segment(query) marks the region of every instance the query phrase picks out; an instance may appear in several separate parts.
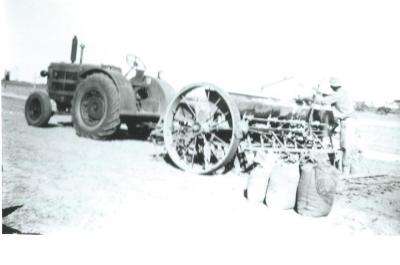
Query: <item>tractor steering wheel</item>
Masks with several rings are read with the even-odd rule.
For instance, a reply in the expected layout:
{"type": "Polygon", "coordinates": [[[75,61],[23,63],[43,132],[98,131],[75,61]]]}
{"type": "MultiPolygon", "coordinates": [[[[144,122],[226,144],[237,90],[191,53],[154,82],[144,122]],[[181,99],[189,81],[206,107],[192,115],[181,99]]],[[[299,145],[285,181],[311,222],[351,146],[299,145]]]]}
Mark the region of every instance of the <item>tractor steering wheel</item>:
{"type": "Polygon", "coordinates": [[[126,57],[126,60],[131,69],[130,70],[135,70],[143,71],[143,73],[146,69],[146,67],[144,63],[138,56],[130,54],[129,53],[126,57]]]}

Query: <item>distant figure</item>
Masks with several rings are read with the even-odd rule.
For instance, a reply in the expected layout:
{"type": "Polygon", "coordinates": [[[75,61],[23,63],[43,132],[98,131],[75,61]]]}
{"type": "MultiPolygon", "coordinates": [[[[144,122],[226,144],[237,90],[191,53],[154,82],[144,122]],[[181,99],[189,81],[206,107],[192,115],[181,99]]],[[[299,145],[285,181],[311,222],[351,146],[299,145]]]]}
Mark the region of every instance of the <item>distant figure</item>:
{"type": "Polygon", "coordinates": [[[158,70],[157,78],[161,80],[162,79],[164,78],[162,78],[163,74],[163,72],[161,69],[159,72],[158,70]]]}
{"type": "Polygon", "coordinates": [[[341,169],[344,174],[350,174],[350,170],[353,159],[353,155],[355,154],[356,138],[356,122],[354,114],[354,102],[346,89],[342,87],[342,84],[339,79],[335,77],[330,77],[329,83],[333,93],[329,95],[320,93],[317,90],[314,98],[314,102],[325,105],[331,105],[333,109],[335,120],[337,119],[340,125],[340,148],[343,154],[342,159],[342,167],[341,169]]]}
{"type": "Polygon", "coordinates": [[[8,80],[9,82],[10,80],[10,71],[6,70],[5,70],[3,79],[1,81],[2,88],[6,88],[8,80]]]}
{"type": "Polygon", "coordinates": [[[10,71],[6,70],[5,69],[4,80],[6,81],[10,81],[10,71]]]}

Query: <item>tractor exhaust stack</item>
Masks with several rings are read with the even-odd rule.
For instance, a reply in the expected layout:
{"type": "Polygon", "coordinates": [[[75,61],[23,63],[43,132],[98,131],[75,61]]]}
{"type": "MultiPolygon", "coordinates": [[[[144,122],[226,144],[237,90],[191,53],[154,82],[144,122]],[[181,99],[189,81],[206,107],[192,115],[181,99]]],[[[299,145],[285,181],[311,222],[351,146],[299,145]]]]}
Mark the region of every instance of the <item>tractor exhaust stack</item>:
{"type": "Polygon", "coordinates": [[[80,46],[81,50],[80,57],[80,64],[82,64],[83,58],[83,54],[85,46],[86,45],[82,44],[80,46]]]}
{"type": "Polygon", "coordinates": [[[71,54],[71,63],[73,64],[76,60],[77,47],[78,41],[76,36],[74,36],[72,41],[71,54]]]}

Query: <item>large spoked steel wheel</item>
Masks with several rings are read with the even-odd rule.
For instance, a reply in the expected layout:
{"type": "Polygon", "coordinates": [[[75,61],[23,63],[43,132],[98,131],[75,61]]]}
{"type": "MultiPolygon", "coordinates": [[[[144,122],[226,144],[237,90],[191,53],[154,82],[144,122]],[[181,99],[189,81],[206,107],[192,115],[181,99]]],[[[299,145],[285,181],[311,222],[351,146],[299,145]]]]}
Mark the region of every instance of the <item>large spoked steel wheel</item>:
{"type": "Polygon", "coordinates": [[[42,91],[34,91],[28,98],[25,103],[25,116],[27,123],[31,126],[40,127],[47,126],[48,122],[51,117],[52,113],[50,98],[48,94],[42,91]]]}
{"type": "Polygon", "coordinates": [[[115,133],[120,122],[119,116],[120,102],[119,95],[116,87],[112,80],[104,74],[98,73],[91,75],[81,82],[76,91],[72,103],[72,119],[77,135],[95,139],[103,139],[108,137],[115,133]]]}
{"type": "Polygon", "coordinates": [[[175,164],[183,170],[201,174],[209,174],[224,166],[232,160],[236,152],[239,142],[241,133],[239,124],[240,120],[240,114],[236,105],[230,100],[229,95],[219,88],[212,84],[204,83],[200,83],[186,86],[172,101],[168,107],[164,121],[164,140],[169,155],[175,164]]]}

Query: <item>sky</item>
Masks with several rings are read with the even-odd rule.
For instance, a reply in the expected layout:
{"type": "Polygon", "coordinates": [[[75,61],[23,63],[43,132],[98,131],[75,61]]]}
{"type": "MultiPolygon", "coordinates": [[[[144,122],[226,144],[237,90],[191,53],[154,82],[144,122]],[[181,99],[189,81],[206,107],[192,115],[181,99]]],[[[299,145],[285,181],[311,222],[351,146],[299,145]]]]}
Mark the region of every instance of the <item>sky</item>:
{"type": "Polygon", "coordinates": [[[268,1],[225,1],[207,0],[195,1],[129,0],[98,1],[68,0],[3,0],[0,12],[3,36],[2,67],[11,71],[11,78],[45,83],[39,75],[40,70],[46,69],[50,62],[69,62],[72,38],[76,34],[80,43],[85,43],[83,62],[114,64],[126,72],[128,68],[125,58],[126,54],[135,54],[144,61],[150,75],[156,75],[159,70],[163,71],[162,77],[177,90],[191,83],[204,81],[214,83],[228,91],[265,95],[278,94],[289,97],[301,90],[308,91],[319,84],[325,90],[330,76],[337,76],[358,100],[381,102],[400,99],[400,11],[395,1],[384,0],[364,1],[339,0],[329,1],[296,1],[290,0],[268,1]],[[285,79],[287,80],[261,90],[261,86],[285,79]]]}

